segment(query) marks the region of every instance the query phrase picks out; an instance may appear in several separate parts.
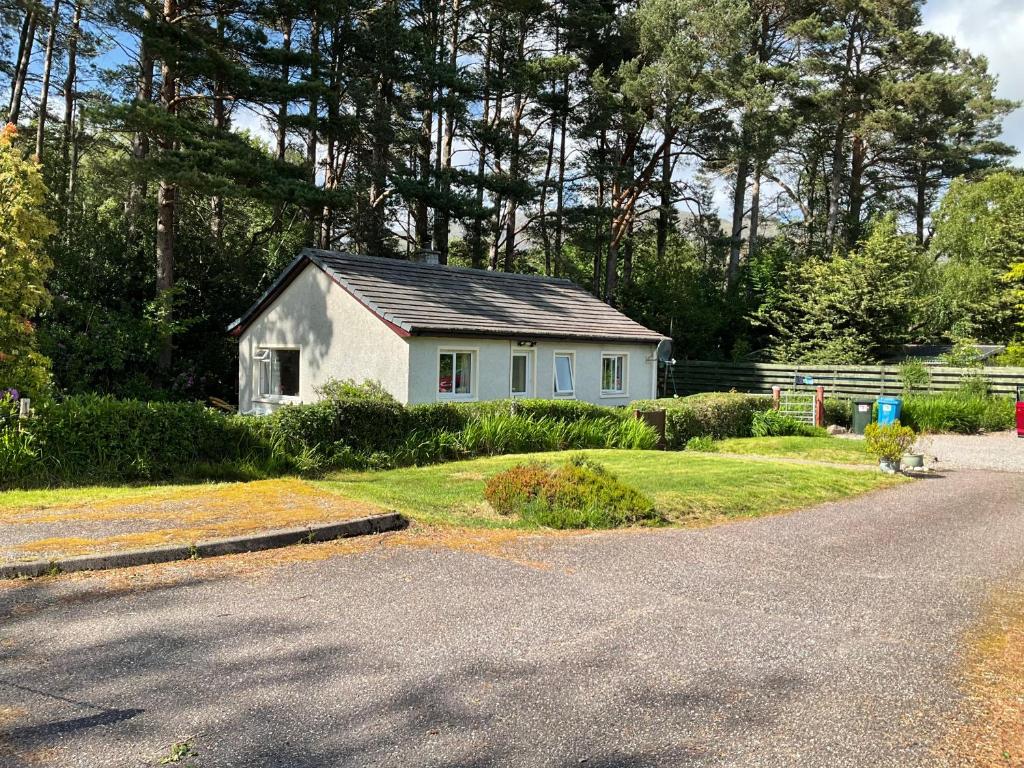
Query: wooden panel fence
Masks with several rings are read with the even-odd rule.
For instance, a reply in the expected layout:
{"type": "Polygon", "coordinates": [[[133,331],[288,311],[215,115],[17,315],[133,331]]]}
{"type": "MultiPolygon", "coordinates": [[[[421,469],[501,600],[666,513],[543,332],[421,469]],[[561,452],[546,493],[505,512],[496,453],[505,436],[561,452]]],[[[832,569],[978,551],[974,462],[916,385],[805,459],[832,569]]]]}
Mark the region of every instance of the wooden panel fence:
{"type": "MultiPolygon", "coordinates": [[[[827,397],[872,397],[901,394],[903,390],[898,366],[833,366],[711,362],[703,361],[680,361],[665,371],[662,381],[662,396],[684,395],[735,390],[747,393],[770,394],[774,384],[786,389],[808,389],[824,385],[827,397]]],[[[928,367],[932,380],[928,387],[915,389],[916,392],[938,392],[956,389],[967,376],[982,376],[988,381],[993,394],[1013,395],[1017,386],[1024,386],[1024,368],[992,367],[970,369],[943,367],[928,367]]]]}

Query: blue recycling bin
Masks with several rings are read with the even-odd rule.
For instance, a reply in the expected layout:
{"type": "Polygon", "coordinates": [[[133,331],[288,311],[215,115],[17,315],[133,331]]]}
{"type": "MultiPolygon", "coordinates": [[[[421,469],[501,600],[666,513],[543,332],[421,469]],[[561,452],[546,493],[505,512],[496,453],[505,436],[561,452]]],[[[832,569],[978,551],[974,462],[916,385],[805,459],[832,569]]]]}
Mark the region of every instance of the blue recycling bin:
{"type": "Polygon", "coordinates": [[[897,397],[882,397],[877,400],[878,406],[878,414],[877,421],[879,425],[884,426],[891,425],[901,418],[902,399],[897,397]]]}

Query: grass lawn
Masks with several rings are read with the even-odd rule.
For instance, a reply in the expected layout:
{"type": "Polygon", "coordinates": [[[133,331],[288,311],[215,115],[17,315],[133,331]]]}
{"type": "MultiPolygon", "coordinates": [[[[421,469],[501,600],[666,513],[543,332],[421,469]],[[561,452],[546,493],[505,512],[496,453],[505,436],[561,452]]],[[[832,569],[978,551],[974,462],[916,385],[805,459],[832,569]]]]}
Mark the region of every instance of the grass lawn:
{"type": "Polygon", "coordinates": [[[242,483],[213,483],[189,485],[102,487],[0,493],[0,561],[29,559],[106,552],[168,544],[189,544],[204,540],[368,516],[384,511],[374,505],[347,499],[292,477],[242,483]]]}
{"type": "Polygon", "coordinates": [[[864,440],[843,439],[832,437],[770,437],[768,438],[742,438],[719,441],[716,446],[720,452],[725,453],[801,459],[812,461],[847,464],[872,465],[878,463],[866,453],[864,440]]]}
{"type": "MultiPolygon", "coordinates": [[[[875,473],[831,467],[722,457],[709,454],[669,452],[605,450],[584,452],[616,473],[622,480],[651,495],[662,512],[674,523],[688,524],[782,512],[893,485],[903,480],[875,473]]],[[[485,458],[425,467],[406,468],[380,472],[341,472],[315,484],[346,496],[396,510],[419,522],[494,527],[517,527],[517,521],[495,515],[482,499],[486,477],[526,460],[552,464],[564,460],[567,454],[550,453],[485,458]]]]}

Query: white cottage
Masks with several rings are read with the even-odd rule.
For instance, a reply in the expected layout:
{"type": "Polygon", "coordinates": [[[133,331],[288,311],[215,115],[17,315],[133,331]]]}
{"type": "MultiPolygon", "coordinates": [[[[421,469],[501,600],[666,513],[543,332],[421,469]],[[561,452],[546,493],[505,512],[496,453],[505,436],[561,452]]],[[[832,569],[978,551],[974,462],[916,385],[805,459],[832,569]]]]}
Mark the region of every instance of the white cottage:
{"type": "Polygon", "coordinates": [[[315,401],[317,388],[332,378],[379,382],[401,402],[469,401],[524,397],[576,399],[611,406],[656,396],[659,346],[668,340],[626,317],[568,280],[452,267],[305,249],[251,308],[227,330],[239,340],[239,411],[267,412],[282,404],[315,401]]]}

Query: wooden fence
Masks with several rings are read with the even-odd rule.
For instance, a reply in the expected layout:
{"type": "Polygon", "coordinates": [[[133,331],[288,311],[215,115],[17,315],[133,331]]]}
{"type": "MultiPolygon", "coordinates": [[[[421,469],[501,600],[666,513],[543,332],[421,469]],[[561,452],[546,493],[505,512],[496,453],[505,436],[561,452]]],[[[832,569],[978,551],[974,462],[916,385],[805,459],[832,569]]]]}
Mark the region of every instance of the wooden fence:
{"type": "MultiPolygon", "coordinates": [[[[774,385],[785,389],[810,389],[815,386],[824,386],[827,397],[872,397],[901,394],[903,390],[898,366],[832,366],[680,361],[665,371],[661,386],[663,396],[683,395],[734,390],[747,393],[770,394],[774,385]]],[[[982,376],[988,381],[993,394],[1013,395],[1017,386],[1024,386],[1024,368],[992,367],[970,369],[943,367],[928,367],[932,380],[928,387],[914,389],[919,392],[938,392],[956,389],[967,376],[982,376]]]]}

